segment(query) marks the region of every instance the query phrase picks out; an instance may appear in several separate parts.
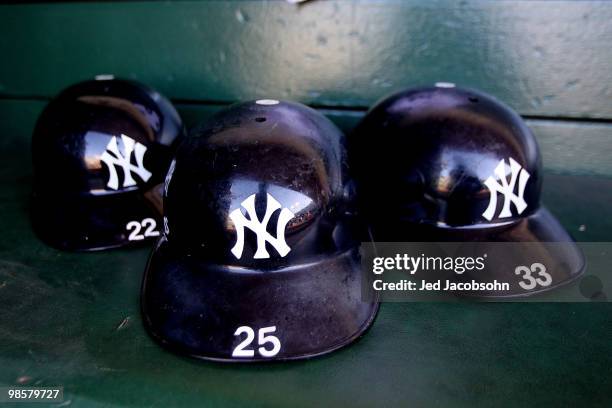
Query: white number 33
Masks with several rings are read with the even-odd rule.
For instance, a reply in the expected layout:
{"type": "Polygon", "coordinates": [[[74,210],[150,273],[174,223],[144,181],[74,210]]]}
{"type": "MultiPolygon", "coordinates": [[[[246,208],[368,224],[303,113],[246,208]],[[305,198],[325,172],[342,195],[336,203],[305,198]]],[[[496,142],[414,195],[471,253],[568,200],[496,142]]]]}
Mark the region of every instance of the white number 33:
{"type": "Polygon", "coordinates": [[[539,285],[543,287],[550,286],[552,282],[552,278],[550,274],[546,271],[546,267],[541,263],[533,263],[531,267],[523,266],[519,266],[515,268],[515,275],[522,275],[523,280],[518,283],[523,289],[527,290],[531,290],[535,288],[539,285]],[[537,273],[537,279],[531,273],[537,273]]]}

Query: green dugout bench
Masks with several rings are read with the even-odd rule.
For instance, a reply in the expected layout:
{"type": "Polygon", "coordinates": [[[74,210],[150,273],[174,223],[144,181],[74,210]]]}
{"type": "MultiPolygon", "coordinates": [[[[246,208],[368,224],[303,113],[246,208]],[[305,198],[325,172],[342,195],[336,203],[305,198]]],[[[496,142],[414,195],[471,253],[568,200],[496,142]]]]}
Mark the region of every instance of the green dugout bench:
{"type": "Polygon", "coordinates": [[[43,245],[31,231],[28,210],[31,185],[30,139],[37,116],[50,98],[70,84],[104,73],[139,80],[156,88],[174,101],[188,127],[238,99],[272,98],[296,100],[320,109],[347,133],[376,99],[402,88],[446,81],[488,92],[510,105],[527,119],[541,146],[545,172],[543,201],[578,241],[612,241],[612,3],[603,1],[310,1],[300,4],[278,1],[159,1],[27,3],[0,4],[0,322],[0,386],[64,386],[64,402],[56,406],[364,406],[555,406],[612,406],[612,305],[602,303],[384,303],[371,331],[354,345],[324,357],[302,362],[244,365],[226,365],[181,358],[162,349],[147,336],[140,321],[139,294],[142,273],[150,248],[94,253],[64,253],[43,245]]]}

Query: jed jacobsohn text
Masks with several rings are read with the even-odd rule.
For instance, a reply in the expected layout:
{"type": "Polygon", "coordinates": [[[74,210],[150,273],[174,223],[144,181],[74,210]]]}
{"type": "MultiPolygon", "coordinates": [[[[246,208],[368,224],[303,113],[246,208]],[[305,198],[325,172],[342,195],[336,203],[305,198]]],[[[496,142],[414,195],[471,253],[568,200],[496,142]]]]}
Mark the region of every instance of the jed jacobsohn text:
{"type": "Polygon", "coordinates": [[[406,254],[398,254],[393,257],[375,257],[373,260],[373,266],[372,270],[374,274],[381,274],[385,271],[393,270],[404,271],[414,274],[419,270],[426,271],[453,271],[458,274],[475,270],[479,271],[484,269],[485,265],[486,254],[479,257],[452,257],[426,256],[422,254],[419,256],[410,256],[406,254]]]}
{"type": "Polygon", "coordinates": [[[454,274],[455,276],[464,274],[466,272],[479,272],[484,270],[487,255],[477,256],[427,256],[423,254],[416,256],[412,256],[405,254],[398,254],[390,257],[374,257],[372,261],[372,272],[376,275],[380,275],[387,271],[398,271],[407,273],[411,276],[423,271],[422,281],[417,282],[405,279],[393,282],[386,282],[381,279],[377,279],[372,282],[372,286],[375,291],[416,291],[423,292],[486,291],[506,291],[510,289],[510,285],[506,282],[500,282],[496,280],[489,282],[480,282],[477,275],[468,281],[459,282],[452,279],[440,279],[428,280],[427,272],[444,272],[454,274]]]}
{"type": "Polygon", "coordinates": [[[467,282],[454,282],[450,280],[438,280],[434,282],[430,282],[422,281],[419,283],[413,281],[403,280],[396,282],[384,282],[381,280],[375,280],[373,283],[374,290],[379,291],[466,291],[481,291],[485,290],[506,291],[510,288],[508,283],[495,280],[492,282],[478,282],[474,280],[467,282]]]}

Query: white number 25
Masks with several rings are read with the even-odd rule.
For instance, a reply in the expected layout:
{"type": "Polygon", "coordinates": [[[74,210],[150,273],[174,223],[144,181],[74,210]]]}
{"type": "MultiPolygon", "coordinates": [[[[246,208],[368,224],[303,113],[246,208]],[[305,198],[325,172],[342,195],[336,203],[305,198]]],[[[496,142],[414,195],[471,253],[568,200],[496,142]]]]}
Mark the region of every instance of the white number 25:
{"type": "Polygon", "coordinates": [[[126,228],[129,231],[131,231],[128,237],[128,241],[138,241],[143,240],[147,237],[154,237],[159,236],[159,231],[156,230],[156,221],[151,218],[144,218],[141,222],[135,221],[131,221],[127,223],[126,228]],[[141,229],[145,231],[141,235],[141,229]]]}
{"type": "MultiPolygon", "coordinates": [[[[280,340],[275,336],[266,334],[276,332],[276,326],[271,326],[269,327],[265,327],[258,330],[258,344],[261,346],[257,350],[262,357],[272,357],[278,354],[281,348],[280,340]],[[270,343],[273,347],[270,349],[263,347],[266,343],[270,343]]],[[[255,332],[250,326],[241,326],[236,329],[234,336],[239,336],[244,333],[246,334],[246,338],[233,350],[232,357],[253,357],[255,354],[255,350],[244,349],[252,343],[255,337],[255,332]]]]}

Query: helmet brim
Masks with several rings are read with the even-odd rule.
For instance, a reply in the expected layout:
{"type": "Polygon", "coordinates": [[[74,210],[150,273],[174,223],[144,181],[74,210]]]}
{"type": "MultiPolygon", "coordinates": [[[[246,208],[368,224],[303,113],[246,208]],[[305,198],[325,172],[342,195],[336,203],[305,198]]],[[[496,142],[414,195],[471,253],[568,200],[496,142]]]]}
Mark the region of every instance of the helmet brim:
{"type": "Polygon", "coordinates": [[[70,251],[96,251],[141,244],[158,238],[160,227],[159,223],[160,212],[139,190],[114,194],[95,196],[90,194],[72,195],[34,193],[31,202],[31,218],[34,231],[43,242],[55,248],[70,251]]]}
{"type": "Polygon", "coordinates": [[[545,207],[540,207],[533,213],[515,222],[493,226],[443,227],[425,224],[406,224],[402,227],[395,226],[396,233],[374,227],[373,232],[374,238],[379,241],[446,242],[497,242],[520,243],[521,245],[506,246],[494,256],[489,255],[486,262],[487,267],[484,271],[467,272],[461,275],[453,274],[453,278],[461,282],[466,281],[489,282],[494,280],[511,283],[510,290],[498,291],[479,291],[477,295],[470,293],[463,293],[467,296],[487,298],[506,298],[523,297],[545,292],[570,283],[582,275],[587,267],[583,253],[556,218],[545,207]],[[552,283],[547,286],[538,286],[528,290],[517,284],[520,278],[514,270],[521,262],[529,266],[535,261],[547,266],[547,272],[551,275],[552,283]]]}
{"type": "Polygon", "coordinates": [[[329,257],[323,257],[311,263],[272,270],[257,270],[210,263],[176,249],[162,237],[151,255],[144,275],[141,298],[144,325],[151,336],[163,346],[176,353],[206,360],[234,362],[305,359],[329,353],[354,341],[370,327],[378,309],[378,301],[362,302],[361,273],[358,250],[354,249],[329,257]],[[248,325],[256,334],[262,328],[276,327],[271,334],[279,339],[282,348],[275,356],[264,357],[256,350],[263,345],[257,344],[257,336],[246,349],[255,350],[252,357],[232,357],[234,350],[244,339],[244,335],[235,335],[237,328],[248,325]]]}
{"type": "MultiPolygon", "coordinates": [[[[522,253],[517,258],[541,263],[549,266],[547,272],[551,275],[552,283],[548,286],[525,290],[517,285],[512,285],[513,290],[506,292],[497,292],[485,293],[481,297],[523,297],[546,292],[567,284],[575,280],[583,274],[586,268],[586,262],[583,254],[573,239],[554,216],[546,208],[542,207],[506,231],[499,233],[494,241],[520,242],[526,244],[520,246],[522,253]]],[[[507,276],[499,276],[507,281],[516,282],[518,277],[514,268],[509,265],[500,265],[499,271],[505,272],[507,276]]],[[[512,253],[506,256],[511,257],[512,253]]]]}

